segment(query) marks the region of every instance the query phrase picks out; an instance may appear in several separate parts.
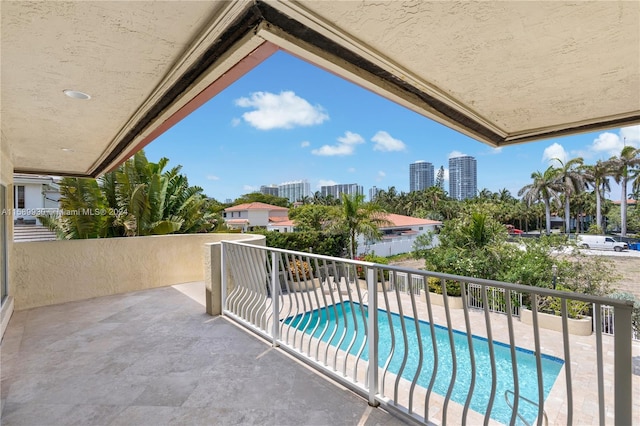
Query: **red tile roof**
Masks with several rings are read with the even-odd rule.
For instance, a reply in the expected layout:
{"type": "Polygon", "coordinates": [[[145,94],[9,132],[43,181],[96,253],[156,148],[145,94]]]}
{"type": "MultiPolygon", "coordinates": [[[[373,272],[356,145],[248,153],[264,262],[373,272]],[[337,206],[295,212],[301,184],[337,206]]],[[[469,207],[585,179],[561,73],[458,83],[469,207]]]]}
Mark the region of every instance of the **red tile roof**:
{"type": "MultiPolygon", "coordinates": [[[[634,199],[627,199],[627,205],[634,205],[636,204],[636,200],[634,199]]],[[[621,205],[621,200],[614,200],[611,202],[615,205],[621,205]]]]}
{"type": "Polygon", "coordinates": [[[228,224],[248,224],[250,220],[246,219],[230,219],[225,222],[228,224]]]}
{"type": "Polygon", "coordinates": [[[441,225],[442,222],[428,219],[424,219],[401,215],[389,213],[383,214],[383,218],[390,222],[392,224],[379,227],[383,229],[398,227],[414,226],[427,225],[441,225]]]}
{"type": "Polygon", "coordinates": [[[224,209],[225,212],[243,211],[250,210],[266,210],[270,211],[277,210],[281,210],[288,211],[288,208],[268,204],[259,202],[253,202],[251,203],[247,203],[234,206],[224,209]]]}
{"type": "Polygon", "coordinates": [[[278,218],[270,217],[269,220],[270,221],[272,226],[289,227],[294,227],[295,225],[294,221],[289,219],[288,217],[282,218],[278,218]],[[283,219],[285,220],[280,220],[283,219]]]}
{"type": "Polygon", "coordinates": [[[274,216],[270,216],[269,219],[270,222],[275,222],[279,223],[281,222],[285,222],[289,221],[289,218],[286,216],[280,217],[274,216]]]}

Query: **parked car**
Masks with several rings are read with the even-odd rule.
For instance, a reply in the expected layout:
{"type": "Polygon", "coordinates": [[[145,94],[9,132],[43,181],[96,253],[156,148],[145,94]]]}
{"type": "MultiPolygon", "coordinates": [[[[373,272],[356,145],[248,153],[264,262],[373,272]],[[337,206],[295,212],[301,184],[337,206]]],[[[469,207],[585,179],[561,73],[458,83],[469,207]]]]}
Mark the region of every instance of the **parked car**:
{"type": "Polygon", "coordinates": [[[629,247],[627,243],[616,241],[613,237],[601,235],[578,235],[577,239],[577,243],[579,247],[587,249],[612,250],[619,252],[624,250],[628,250],[629,247]]]}
{"type": "Polygon", "coordinates": [[[509,235],[521,235],[525,232],[521,230],[516,228],[512,225],[506,225],[507,230],[509,235]]]}

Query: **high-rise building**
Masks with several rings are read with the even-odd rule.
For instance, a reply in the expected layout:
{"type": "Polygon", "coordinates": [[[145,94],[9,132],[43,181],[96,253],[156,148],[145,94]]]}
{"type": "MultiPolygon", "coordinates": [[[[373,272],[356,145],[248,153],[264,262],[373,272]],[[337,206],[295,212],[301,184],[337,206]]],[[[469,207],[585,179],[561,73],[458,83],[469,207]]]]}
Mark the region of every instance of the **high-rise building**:
{"type": "Polygon", "coordinates": [[[278,196],[281,197],[286,198],[292,203],[301,200],[305,197],[310,197],[310,185],[307,180],[300,180],[298,181],[294,181],[281,183],[278,187],[278,196]]]}
{"type": "Polygon", "coordinates": [[[469,156],[460,156],[458,157],[453,157],[449,159],[449,194],[451,198],[461,200],[475,197],[477,192],[477,167],[476,158],[469,156]]]}
{"type": "Polygon", "coordinates": [[[369,189],[369,201],[374,201],[376,198],[380,190],[380,189],[375,186],[374,186],[369,189]]]}
{"type": "Polygon", "coordinates": [[[424,161],[417,161],[414,163],[410,164],[410,192],[423,190],[434,185],[434,167],[431,163],[424,161]]]}
{"type": "Polygon", "coordinates": [[[262,185],[260,188],[260,193],[267,195],[279,196],[279,189],[277,185],[273,184],[269,185],[262,185]]]}
{"type": "Polygon", "coordinates": [[[354,183],[355,184],[340,184],[325,186],[320,186],[320,192],[323,197],[331,196],[335,199],[340,199],[342,194],[352,195],[359,194],[363,194],[363,187],[359,185],[354,183]]]}

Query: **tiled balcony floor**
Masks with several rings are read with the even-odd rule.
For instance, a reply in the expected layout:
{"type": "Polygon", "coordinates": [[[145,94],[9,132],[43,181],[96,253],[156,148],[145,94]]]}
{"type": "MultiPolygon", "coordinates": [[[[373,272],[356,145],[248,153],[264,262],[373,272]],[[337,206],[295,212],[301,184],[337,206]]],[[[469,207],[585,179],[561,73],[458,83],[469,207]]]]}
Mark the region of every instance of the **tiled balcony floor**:
{"type": "Polygon", "coordinates": [[[2,425],[121,425],[206,424],[343,425],[404,424],[383,410],[370,408],[362,398],[322,377],[224,319],[207,316],[201,304],[172,287],[168,287],[17,312],[13,315],[0,347],[2,425]]]}

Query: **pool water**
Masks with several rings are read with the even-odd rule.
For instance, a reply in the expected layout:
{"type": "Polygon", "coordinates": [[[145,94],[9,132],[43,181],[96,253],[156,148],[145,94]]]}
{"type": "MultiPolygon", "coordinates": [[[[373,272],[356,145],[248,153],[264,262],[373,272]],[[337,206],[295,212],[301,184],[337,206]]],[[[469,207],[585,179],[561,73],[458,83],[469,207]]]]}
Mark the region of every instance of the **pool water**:
{"type": "MultiPolygon", "coordinates": [[[[362,316],[367,317],[367,307],[356,304],[344,303],[287,318],[284,323],[310,334],[316,329],[313,335],[335,347],[345,335],[339,349],[346,351],[355,337],[350,353],[356,355],[363,345],[365,324],[362,316]],[[326,324],[328,330],[322,335],[326,324]]],[[[401,322],[403,318],[407,334],[407,343],[410,350],[401,376],[410,381],[418,374],[417,384],[427,389],[433,374],[434,354],[429,322],[418,321],[423,350],[423,361],[419,372],[419,345],[414,318],[390,314],[395,336],[395,350],[388,370],[396,375],[400,374],[405,350],[401,322]]],[[[497,381],[496,392],[490,418],[507,425],[511,418],[512,409],[505,402],[505,391],[514,391],[512,362],[509,345],[494,340],[494,351],[497,381]]],[[[471,409],[484,415],[487,410],[492,384],[491,364],[487,339],[472,335],[472,343],[476,366],[475,384],[470,405],[471,409]]],[[[472,375],[467,334],[454,330],[454,346],[457,363],[455,382],[451,397],[453,401],[465,405],[469,391],[472,375]]],[[[434,324],[438,357],[437,371],[433,391],[446,397],[453,373],[453,360],[448,331],[445,327],[434,324]]],[[[535,355],[530,350],[515,348],[520,396],[533,401],[538,401],[537,367],[535,355]]],[[[387,311],[379,310],[378,318],[379,330],[379,366],[383,367],[387,361],[392,347],[392,336],[387,311]]],[[[544,395],[546,399],[563,365],[563,360],[542,353],[541,359],[544,395]]],[[[529,424],[537,418],[537,407],[521,399],[518,409],[519,413],[529,424]]],[[[368,360],[367,345],[360,358],[368,360]]],[[[513,393],[509,399],[513,404],[513,393]]]]}

